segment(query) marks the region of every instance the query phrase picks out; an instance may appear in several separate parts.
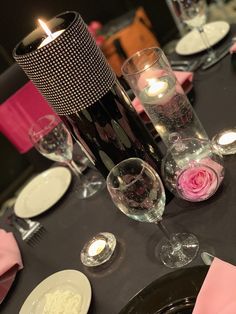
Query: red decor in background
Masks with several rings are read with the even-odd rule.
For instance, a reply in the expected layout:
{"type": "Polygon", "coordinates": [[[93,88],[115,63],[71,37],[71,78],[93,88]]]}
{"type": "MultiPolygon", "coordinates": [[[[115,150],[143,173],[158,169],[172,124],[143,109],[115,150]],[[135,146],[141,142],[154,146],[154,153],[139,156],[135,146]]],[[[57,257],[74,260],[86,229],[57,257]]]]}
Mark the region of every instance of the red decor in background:
{"type": "Polygon", "coordinates": [[[99,33],[102,28],[102,24],[98,21],[93,21],[88,25],[88,29],[90,33],[94,38],[96,42],[97,45],[100,46],[104,43],[105,39],[104,36],[100,35],[99,33]]]}
{"type": "Polygon", "coordinates": [[[42,116],[48,114],[52,114],[56,115],[47,102],[36,88],[33,83],[30,81],[21,88],[4,102],[0,106],[0,130],[17,149],[20,153],[24,153],[32,148],[32,144],[29,139],[28,134],[29,129],[34,122],[42,116]]]}

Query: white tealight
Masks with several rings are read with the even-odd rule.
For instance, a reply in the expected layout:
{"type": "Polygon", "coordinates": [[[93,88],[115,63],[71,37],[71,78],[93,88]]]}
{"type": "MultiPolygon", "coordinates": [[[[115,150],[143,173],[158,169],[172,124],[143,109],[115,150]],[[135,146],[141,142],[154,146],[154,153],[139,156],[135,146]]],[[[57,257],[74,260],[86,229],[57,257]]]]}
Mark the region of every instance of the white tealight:
{"type": "Polygon", "coordinates": [[[168,88],[168,86],[167,82],[159,80],[154,79],[150,79],[149,81],[150,85],[147,90],[147,92],[146,92],[148,96],[153,97],[158,96],[158,98],[161,98],[166,92],[168,88]]]}
{"type": "Polygon", "coordinates": [[[218,143],[221,145],[227,145],[233,143],[235,140],[236,142],[236,132],[228,131],[230,132],[226,132],[221,135],[218,140],[218,143]]]}
{"type": "Polygon", "coordinates": [[[214,147],[223,155],[225,155],[236,154],[236,129],[235,127],[230,129],[225,129],[220,132],[213,137],[212,142],[214,147]]]}
{"type": "Polygon", "coordinates": [[[101,239],[98,239],[91,243],[90,247],[88,249],[88,254],[91,256],[95,256],[101,253],[104,249],[106,245],[106,241],[101,239]]]}
{"type": "Polygon", "coordinates": [[[116,246],[116,240],[115,236],[111,233],[105,232],[101,232],[88,241],[84,246],[81,252],[81,261],[85,266],[92,267],[98,266],[108,261],[111,257],[112,256],[116,246]]]}

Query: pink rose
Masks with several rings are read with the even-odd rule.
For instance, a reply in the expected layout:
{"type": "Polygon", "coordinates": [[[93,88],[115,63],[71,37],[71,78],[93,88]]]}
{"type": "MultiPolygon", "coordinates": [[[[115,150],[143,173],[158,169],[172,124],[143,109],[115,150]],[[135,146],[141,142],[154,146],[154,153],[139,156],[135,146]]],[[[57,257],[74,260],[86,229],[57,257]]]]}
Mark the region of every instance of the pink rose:
{"type": "Polygon", "coordinates": [[[215,171],[208,167],[203,165],[198,166],[190,167],[186,169],[180,173],[177,179],[177,187],[180,193],[184,199],[191,201],[200,201],[204,200],[208,198],[215,192],[218,187],[218,179],[217,175],[215,171]]]}

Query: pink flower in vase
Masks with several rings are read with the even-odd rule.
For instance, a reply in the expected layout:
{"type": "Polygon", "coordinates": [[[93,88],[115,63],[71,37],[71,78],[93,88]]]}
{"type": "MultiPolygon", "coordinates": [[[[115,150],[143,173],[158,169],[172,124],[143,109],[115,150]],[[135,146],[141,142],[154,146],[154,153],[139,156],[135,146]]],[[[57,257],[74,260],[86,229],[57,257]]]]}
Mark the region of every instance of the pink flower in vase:
{"type": "Polygon", "coordinates": [[[208,198],[215,192],[219,185],[217,173],[212,169],[207,166],[201,165],[194,165],[196,166],[191,166],[180,173],[177,179],[177,187],[184,199],[191,201],[200,201],[204,200],[208,198]]]}

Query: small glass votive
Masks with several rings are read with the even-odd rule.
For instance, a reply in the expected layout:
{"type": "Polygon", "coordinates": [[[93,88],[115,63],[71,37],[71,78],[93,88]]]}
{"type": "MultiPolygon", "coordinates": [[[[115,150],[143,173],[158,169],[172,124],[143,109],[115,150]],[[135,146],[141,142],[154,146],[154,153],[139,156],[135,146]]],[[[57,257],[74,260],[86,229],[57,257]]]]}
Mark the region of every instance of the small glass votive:
{"type": "Polygon", "coordinates": [[[235,128],[229,129],[225,129],[220,132],[213,137],[212,141],[214,148],[218,150],[222,155],[226,155],[235,154],[236,152],[236,126],[235,128]]]}
{"type": "Polygon", "coordinates": [[[106,262],[110,259],[115,249],[116,245],[116,240],[115,236],[111,233],[105,232],[101,232],[95,236],[85,244],[81,252],[81,262],[86,266],[91,267],[98,266],[105,263],[106,262]]]}

